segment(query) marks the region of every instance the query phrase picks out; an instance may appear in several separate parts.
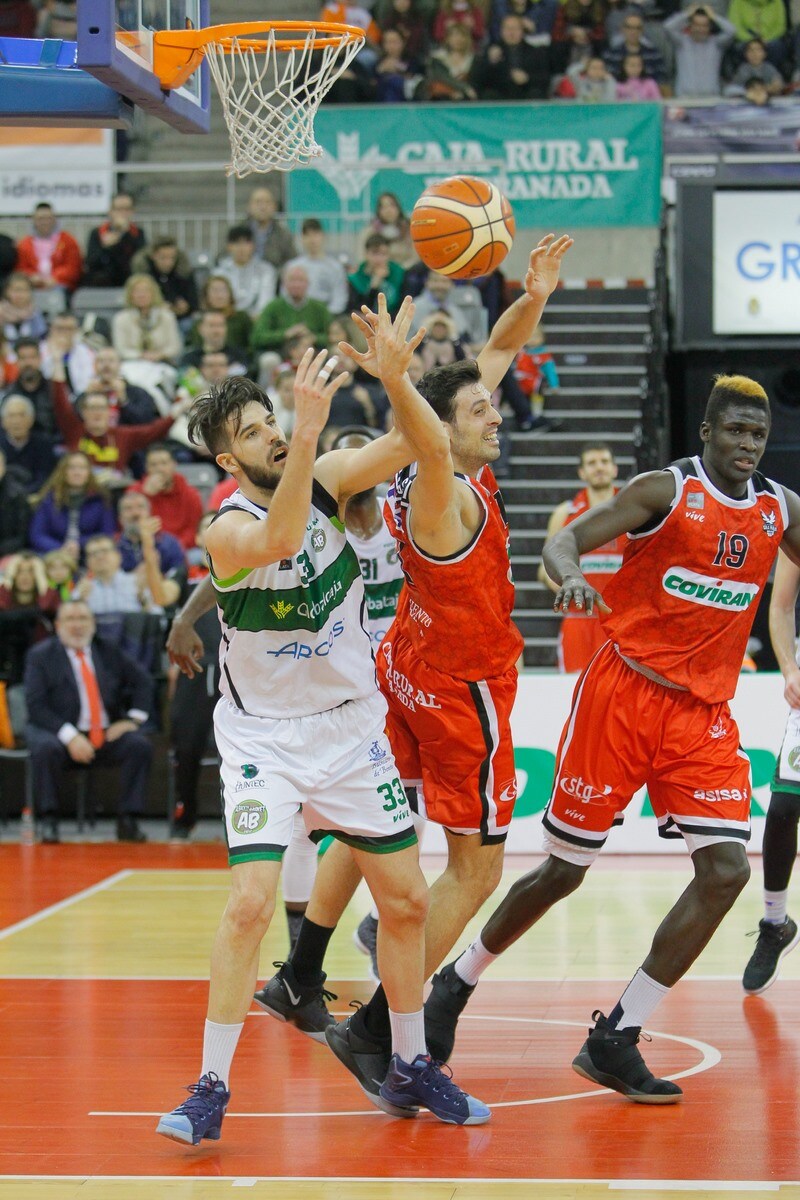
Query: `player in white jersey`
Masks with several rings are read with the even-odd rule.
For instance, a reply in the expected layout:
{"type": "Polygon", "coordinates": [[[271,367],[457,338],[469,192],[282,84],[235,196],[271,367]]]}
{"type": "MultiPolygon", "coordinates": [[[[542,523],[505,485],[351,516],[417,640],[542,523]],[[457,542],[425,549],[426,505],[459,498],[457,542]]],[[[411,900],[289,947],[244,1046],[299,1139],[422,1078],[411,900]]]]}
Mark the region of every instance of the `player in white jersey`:
{"type": "MultiPolygon", "coordinates": [[[[381,1091],[381,1107],[397,1116],[414,1116],[422,1105],[450,1124],[484,1124],[490,1109],[460,1090],[427,1055],[422,1006],[427,888],[419,867],[416,835],[384,727],[386,704],[378,691],[367,629],[363,582],[355,553],[346,541],[341,515],[349,498],[383,481],[415,457],[414,440],[425,436],[407,420],[407,440],[395,430],[360,451],[337,450],[314,461],[319,436],[326,423],[332,398],[347,376],[331,377],[336,361],[308,351],[295,378],[295,426],[290,450],[265,392],[243,377],[226,379],[194,402],[189,421],[190,438],[206,447],[240,485],[207,532],[206,547],[221,620],[221,695],[215,714],[231,872],[231,892],[214,941],[201,1075],[188,1100],[160,1119],[157,1132],[188,1145],[218,1139],[229,1098],[229,1070],[255,986],[260,945],[273,913],[282,856],[291,836],[295,814],[301,807],[310,835],[331,833],[348,846],[379,907],[382,962],[392,1017],[394,1059],[381,1091]]],[[[402,317],[403,338],[412,314],[402,317]]],[[[409,357],[420,338],[408,342],[409,357]]]]}

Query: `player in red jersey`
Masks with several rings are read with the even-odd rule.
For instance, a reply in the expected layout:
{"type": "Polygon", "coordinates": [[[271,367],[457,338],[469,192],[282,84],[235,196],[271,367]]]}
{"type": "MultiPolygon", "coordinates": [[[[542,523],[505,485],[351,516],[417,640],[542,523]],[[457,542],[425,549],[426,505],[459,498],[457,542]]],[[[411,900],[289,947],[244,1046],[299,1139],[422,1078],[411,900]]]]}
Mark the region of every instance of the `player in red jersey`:
{"type": "MultiPolygon", "coordinates": [[[[406,580],[396,618],[378,651],[379,684],[389,704],[387,731],[413,808],[445,828],[448,845],[448,867],[431,888],[425,955],[427,976],[439,965],[501,878],[504,844],[517,792],[510,724],[522,639],[511,619],[514,597],[508,553],[508,528],[498,487],[489,466],[499,455],[498,430],[502,420],[489,395],[529,336],[558,280],[561,258],[572,242],[546,238],[533,253],[524,296],[501,318],[478,361],[449,364],[429,371],[415,389],[406,373],[419,337],[406,341],[414,307],[407,301],[393,328],[382,297],[378,316],[361,322],[371,349],[359,359],[380,378],[391,400],[396,426],[412,444],[418,461],[397,476],[387,499],[387,519],[396,539],[406,580]],[[425,436],[410,433],[425,422],[425,436]]],[[[261,1006],[304,1029],[320,1012],[313,998],[303,1013],[288,992],[302,998],[295,981],[306,987],[322,979],[322,953],[359,879],[349,860],[334,844],[323,858],[295,950],[288,964],[256,995],[261,1006]]],[[[332,1049],[377,1105],[390,1054],[389,1012],[382,986],[368,1003],[340,1025],[321,1025],[332,1049]]]]}
{"type": "MultiPolygon", "coordinates": [[[[589,509],[609,500],[620,490],[614,485],[619,471],[611,448],[606,442],[589,442],[581,448],[578,476],[587,485],[569,501],[565,501],[554,510],[548,523],[546,535],[550,538],[589,509]]],[[[564,615],[559,633],[558,665],[563,674],[583,671],[607,637],[596,614],[570,612],[564,615]]],[[[601,595],[608,580],[621,567],[624,538],[615,538],[608,544],[582,555],[580,566],[585,578],[601,595]]],[[[541,563],[538,573],[538,579],[556,594],[558,589],[541,563]]]]}
{"type": "Polygon", "coordinates": [[[612,500],[585,513],[544,545],[546,571],[561,584],[554,604],[559,611],[600,609],[608,639],[579,679],[559,747],[552,795],[544,817],[546,862],[517,882],[466,953],[443,969],[426,1004],[426,1034],[431,1051],[445,1059],[452,1049],[456,1022],[483,970],[559,900],[575,891],[633,794],[646,783],[662,836],[683,836],[693,862],[694,878],[655,933],[652,949],[608,1017],[596,1011],[594,1027],[573,1065],[579,1074],[642,1103],[674,1103],[683,1095],[675,1083],[652,1076],[637,1047],[639,1035],[663,995],[685,974],[709,940],[750,876],[744,845],[749,838],[750,772],[727,701],[733,696],[756,607],[779,547],[800,564],[800,497],[756,472],[770,427],[769,400],[760,385],[745,377],[718,377],[701,424],[702,455],[632,479],[612,500]],[[579,570],[582,555],[627,533],[623,564],[601,596],[579,570]],[[431,1047],[430,1010],[436,1014],[439,1046],[431,1047]]]}

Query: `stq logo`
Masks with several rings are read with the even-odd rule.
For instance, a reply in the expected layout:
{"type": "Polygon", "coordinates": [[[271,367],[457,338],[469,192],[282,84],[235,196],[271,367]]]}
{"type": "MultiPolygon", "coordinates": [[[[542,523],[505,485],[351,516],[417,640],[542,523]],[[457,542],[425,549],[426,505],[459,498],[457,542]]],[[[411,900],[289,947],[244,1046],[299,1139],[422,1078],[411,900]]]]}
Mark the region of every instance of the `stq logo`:
{"type": "Polygon", "coordinates": [[[774,244],[760,241],[746,242],[737,252],[735,261],[738,273],[749,281],[765,281],[769,279],[796,282],[800,280],[800,243],[787,241],[774,244]]]}

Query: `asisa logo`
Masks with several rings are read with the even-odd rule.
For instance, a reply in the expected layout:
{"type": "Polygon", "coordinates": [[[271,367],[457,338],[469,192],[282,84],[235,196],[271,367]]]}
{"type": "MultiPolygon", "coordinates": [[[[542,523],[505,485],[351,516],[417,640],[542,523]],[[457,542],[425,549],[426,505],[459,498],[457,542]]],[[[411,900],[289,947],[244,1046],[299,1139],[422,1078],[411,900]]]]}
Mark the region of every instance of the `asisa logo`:
{"type": "Polygon", "coordinates": [[[724,610],[747,609],[759,592],[759,584],[709,577],[678,566],[674,566],[667,569],[662,579],[662,585],[665,591],[679,596],[689,602],[724,610]]]}
{"type": "Polygon", "coordinates": [[[268,654],[273,657],[290,656],[296,660],[303,659],[309,659],[314,656],[323,657],[327,656],[330,652],[336,639],[344,632],[344,624],[341,620],[333,624],[327,637],[314,646],[297,641],[291,642],[275,650],[267,650],[268,654]]]}

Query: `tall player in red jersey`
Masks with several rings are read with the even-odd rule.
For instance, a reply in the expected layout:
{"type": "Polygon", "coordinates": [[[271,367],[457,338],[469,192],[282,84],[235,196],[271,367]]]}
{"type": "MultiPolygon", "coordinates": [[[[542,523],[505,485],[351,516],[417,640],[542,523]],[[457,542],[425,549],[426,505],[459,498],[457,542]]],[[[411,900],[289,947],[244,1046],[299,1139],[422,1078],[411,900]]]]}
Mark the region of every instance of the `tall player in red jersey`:
{"type": "MultiPolygon", "coordinates": [[[[611,448],[606,442],[589,442],[581,448],[578,476],[586,485],[571,500],[563,502],[552,512],[547,529],[547,537],[552,538],[556,533],[590,509],[612,498],[619,489],[614,485],[619,471],[611,448]]],[[[558,664],[562,673],[576,673],[583,670],[607,638],[596,614],[569,612],[563,616],[559,633],[558,664]]],[[[581,570],[587,580],[601,595],[611,576],[621,567],[624,538],[616,538],[609,543],[581,556],[581,570]]],[[[558,589],[541,563],[538,574],[539,580],[556,593],[558,589]]]]}
{"type": "Polygon", "coordinates": [[[560,583],[555,608],[592,612],[599,605],[608,639],[579,679],[558,752],[553,790],[544,818],[546,861],[514,885],[479,937],[449,969],[461,980],[461,993],[428,997],[439,1005],[442,1025],[449,1012],[451,1040],[458,1017],[484,968],[580,883],[634,793],[646,784],[663,836],[683,836],[693,862],[694,878],[657,930],[649,954],[608,1017],[596,1011],[595,1025],[573,1065],[579,1074],[643,1103],[673,1103],[682,1097],[678,1085],[652,1076],[637,1047],[639,1035],[663,995],[688,971],[750,877],[744,846],[749,837],[750,767],[727,703],[734,693],[755,610],[779,547],[800,564],[800,497],[757,473],[771,423],[767,394],[753,380],[737,376],[717,378],[701,425],[702,457],[682,460],[662,471],[638,475],[614,498],[566,526],[543,548],[547,572],[560,583]],[[627,533],[623,564],[601,597],[580,571],[580,558],[594,548],[627,533]]]}

